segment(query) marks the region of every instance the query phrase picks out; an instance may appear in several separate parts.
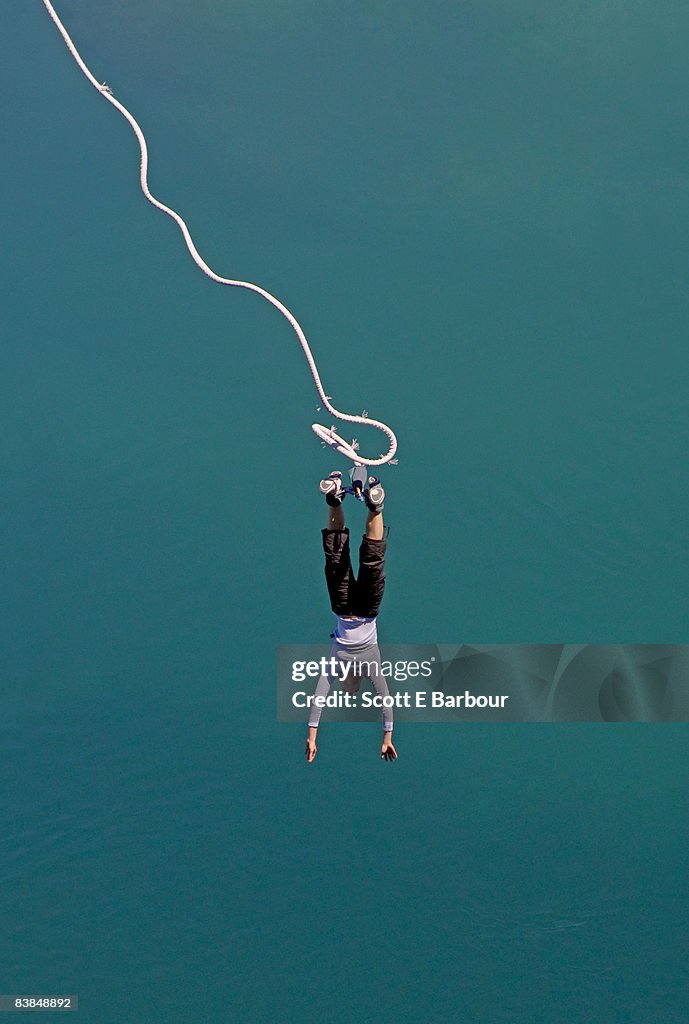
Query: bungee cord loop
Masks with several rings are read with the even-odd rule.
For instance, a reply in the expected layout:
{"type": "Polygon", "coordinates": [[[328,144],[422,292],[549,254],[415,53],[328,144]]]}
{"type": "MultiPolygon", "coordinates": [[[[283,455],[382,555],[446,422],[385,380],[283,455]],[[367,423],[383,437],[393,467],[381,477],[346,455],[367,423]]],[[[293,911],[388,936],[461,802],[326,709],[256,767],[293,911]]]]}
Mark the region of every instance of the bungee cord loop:
{"type": "Polygon", "coordinates": [[[325,391],[312,353],[304,332],[296,318],[282,302],[264,288],[254,283],[222,277],[213,271],[198,252],[185,221],[180,214],[160,201],[151,193],[148,183],[148,148],[143,131],[131,112],[113,95],[111,87],[107,83],[98,81],[85,63],[56,12],[50,0],[43,0],[44,5],[78,66],[93,87],[113,106],[119,111],[132,127],[140,148],[140,187],[145,197],[150,203],[173,219],[179,227],[191,257],[200,269],[212,280],[219,284],[253,291],[268,301],[287,319],[298,338],[308,365],[322,407],[338,420],[374,427],[386,435],[389,449],[378,458],[366,458],[359,453],[357,440],[347,443],[333,426],[329,428],[316,424],[312,424],[312,429],[324,444],[336,450],[345,457],[360,465],[375,466],[396,462],[397,439],[391,428],[381,421],[372,418],[365,412],[360,415],[343,413],[334,406],[325,391]]]}

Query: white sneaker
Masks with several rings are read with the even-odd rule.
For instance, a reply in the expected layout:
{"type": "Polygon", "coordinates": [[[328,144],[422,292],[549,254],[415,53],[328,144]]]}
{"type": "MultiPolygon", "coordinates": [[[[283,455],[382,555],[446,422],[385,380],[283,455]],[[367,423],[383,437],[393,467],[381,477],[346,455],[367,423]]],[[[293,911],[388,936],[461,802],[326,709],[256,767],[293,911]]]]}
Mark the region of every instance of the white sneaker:
{"type": "Polygon", "coordinates": [[[339,471],[333,471],[328,478],[321,480],[319,486],[321,493],[325,496],[327,504],[333,507],[339,506],[344,498],[346,492],[342,486],[342,473],[339,471]]]}
{"type": "Polygon", "coordinates": [[[385,492],[377,477],[372,476],[368,478],[368,483],[364,491],[364,496],[367,507],[370,511],[376,513],[382,511],[384,506],[385,492]]]}

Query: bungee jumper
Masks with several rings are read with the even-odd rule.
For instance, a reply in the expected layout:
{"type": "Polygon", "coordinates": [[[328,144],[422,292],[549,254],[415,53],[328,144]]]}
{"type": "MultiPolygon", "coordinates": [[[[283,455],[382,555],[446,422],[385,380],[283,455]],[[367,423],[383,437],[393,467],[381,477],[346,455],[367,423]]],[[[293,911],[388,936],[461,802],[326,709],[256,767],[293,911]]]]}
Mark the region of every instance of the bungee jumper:
{"type": "MultiPolygon", "coordinates": [[[[325,576],[332,610],[336,623],[328,670],[322,673],[314,692],[315,697],[325,698],[332,685],[342,686],[349,693],[357,693],[362,679],[360,667],[365,664],[367,674],[378,696],[382,698],[389,695],[378,646],[377,619],[385,588],[385,559],[387,544],[387,532],[383,520],[384,490],[378,478],[367,474],[364,465],[355,465],[351,471],[351,486],[343,486],[342,472],[334,471],[319,484],[328,506],[327,526],[322,531],[322,542],[325,559],[325,576]],[[359,571],[356,577],[352,567],[348,529],[345,524],[343,501],[348,493],[367,506],[366,529],[359,548],[359,571]],[[353,672],[337,672],[338,665],[354,661],[353,672]]],[[[317,734],[321,718],[322,704],[311,703],[305,752],[307,762],[312,764],[317,752],[317,734]]],[[[381,759],[394,761],[398,755],[392,740],[393,724],[392,708],[382,707],[381,722],[383,733],[381,759]]]]}

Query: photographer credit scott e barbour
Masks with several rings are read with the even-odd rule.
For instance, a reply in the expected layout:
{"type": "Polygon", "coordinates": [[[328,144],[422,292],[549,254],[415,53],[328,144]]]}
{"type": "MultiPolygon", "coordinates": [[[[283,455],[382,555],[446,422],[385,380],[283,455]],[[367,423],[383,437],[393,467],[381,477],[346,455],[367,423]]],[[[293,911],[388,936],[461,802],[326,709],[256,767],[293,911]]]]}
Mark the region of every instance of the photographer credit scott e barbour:
{"type": "Polygon", "coordinates": [[[305,709],[314,706],[322,708],[344,708],[348,709],[367,708],[416,708],[420,709],[433,708],[490,708],[499,709],[504,708],[510,695],[475,695],[466,690],[463,694],[447,694],[441,691],[405,691],[383,696],[367,691],[357,693],[333,690],[326,696],[297,691],[292,696],[292,705],[296,708],[305,709]]]}

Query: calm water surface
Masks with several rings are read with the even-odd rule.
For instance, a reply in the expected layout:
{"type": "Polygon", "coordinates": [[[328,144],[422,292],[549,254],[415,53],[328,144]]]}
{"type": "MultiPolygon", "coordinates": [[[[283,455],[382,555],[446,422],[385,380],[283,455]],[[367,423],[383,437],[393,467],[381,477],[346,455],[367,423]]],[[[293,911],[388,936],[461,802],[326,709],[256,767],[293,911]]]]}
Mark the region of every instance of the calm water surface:
{"type": "MultiPolygon", "coordinates": [[[[86,85],[37,0],[5,11],[0,68],[3,90],[1,431],[0,768],[2,775],[0,993],[78,993],[84,1023],[318,1020],[348,1024],[383,1016],[402,1024],[463,1019],[488,1024],[640,1024],[686,1020],[687,737],[683,726],[411,726],[399,731],[399,762],[380,764],[375,727],[324,727],[314,766],[302,763],[302,729],[275,722],[274,663],[278,643],[322,641],[330,630],[318,545],[324,511],[313,486],[333,466],[309,434],[316,400],[296,341],[284,321],[256,296],[214,287],[191,264],[174,225],[146,204],[138,191],[136,144],[127,125],[86,85]]],[[[218,272],[263,283],[291,306],[310,336],[328,390],[343,409],[367,408],[399,430],[400,466],[385,471],[392,550],[380,635],[395,642],[685,642],[689,568],[686,511],[689,152],[686,128],[688,13],[676,3],[447,3],[233,4],[66,0],[59,8],[92,68],[138,116],[150,140],[152,190],[186,215],[201,251],[218,272]]]]}

